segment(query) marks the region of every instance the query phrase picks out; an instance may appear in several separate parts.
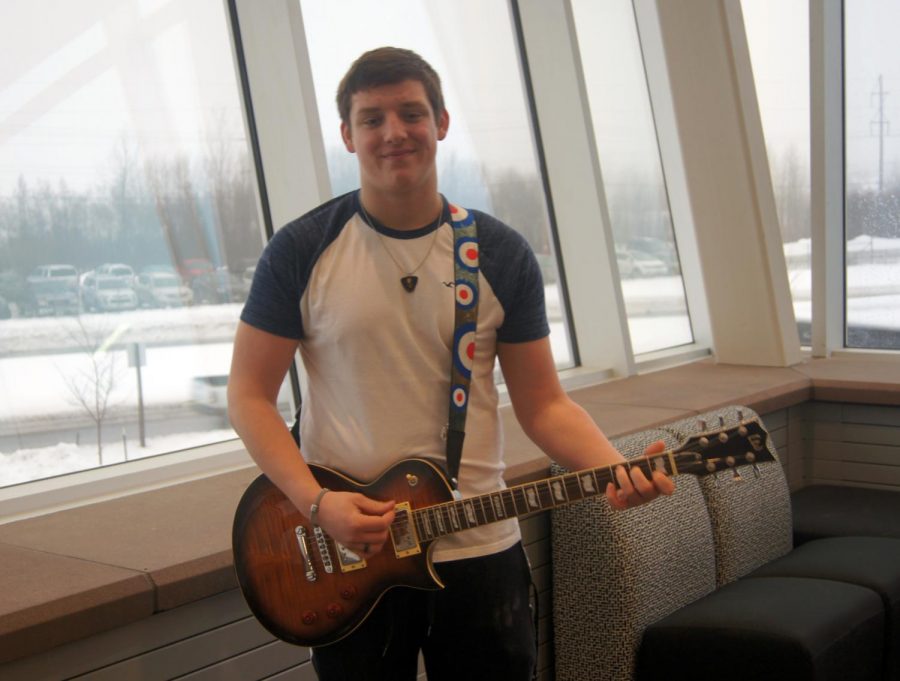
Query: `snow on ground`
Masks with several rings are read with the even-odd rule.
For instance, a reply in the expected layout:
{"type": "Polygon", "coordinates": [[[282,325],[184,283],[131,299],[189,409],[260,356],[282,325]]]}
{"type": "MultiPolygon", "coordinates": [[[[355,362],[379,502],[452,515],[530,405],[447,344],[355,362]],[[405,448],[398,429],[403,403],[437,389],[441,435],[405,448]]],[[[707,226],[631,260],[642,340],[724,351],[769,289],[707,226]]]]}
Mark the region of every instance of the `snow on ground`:
{"type": "MultiPolygon", "coordinates": [[[[233,335],[241,305],[218,305],[165,310],[144,310],[106,315],[82,315],[82,327],[104,334],[109,346],[98,352],[116,367],[117,377],[110,402],[120,409],[133,409],[137,401],[136,370],[128,366],[125,347],[136,342],[146,344],[146,364],[142,368],[142,397],[147,408],[191,404],[194,376],[227,375],[230,365],[233,335]]],[[[42,419],[87,418],[83,407],[78,405],[72,390],[90,362],[90,351],[67,352],[81,328],[75,318],[0,320],[0,429],[15,432],[42,419]]],[[[636,354],[690,341],[691,333],[679,276],[624,280],[623,293],[629,315],[629,327],[636,354]]],[[[851,325],[900,328],[900,268],[895,264],[866,264],[848,268],[848,311],[851,325]]],[[[0,453],[0,487],[98,466],[96,445],[60,443],[53,446],[0,453]]],[[[146,448],[116,439],[103,445],[103,464],[124,461],[126,449],[129,460],[233,438],[233,430],[207,431],[150,438],[146,448]]],[[[548,285],[548,312],[551,318],[551,342],[558,365],[565,366],[572,362],[558,291],[548,285]]],[[[810,320],[810,271],[801,267],[789,271],[797,321],[810,320]]],[[[896,248],[900,240],[882,241],[865,239],[851,242],[851,250],[896,248]]],[[[786,248],[787,255],[802,254],[809,244],[797,243],[786,248]]]]}
{"type": "MultiPolygon", "coordinates": [[[[0,488],[39,479],[44,479],[101,466],[100,455],[95,444],[83,445],[67,442],[61,442],[54,446],[19,450],[0,456],[0,488]]],[[[147,439],[145,447],[141,447],[138,442],[132,440],[125,442],[121,440],[105,443],[102,450],[102,465],[111,465],[131,460],[144,458],[234,438],[235,434],[231,429],[196,433],[180,433],[147,439]]]]}

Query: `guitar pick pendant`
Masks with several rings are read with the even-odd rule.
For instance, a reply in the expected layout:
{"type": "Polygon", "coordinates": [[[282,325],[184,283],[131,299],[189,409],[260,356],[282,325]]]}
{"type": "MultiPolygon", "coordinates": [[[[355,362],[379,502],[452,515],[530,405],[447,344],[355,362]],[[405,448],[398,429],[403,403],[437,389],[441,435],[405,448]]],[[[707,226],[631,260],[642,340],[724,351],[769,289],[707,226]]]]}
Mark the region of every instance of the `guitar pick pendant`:
{"type": "Polygon", "coordinates": [[[401,278],[401,282],[405,290],[410,293],[414,291],[417,285],[418,277],[412,275],[408,275],[401,278]]]}

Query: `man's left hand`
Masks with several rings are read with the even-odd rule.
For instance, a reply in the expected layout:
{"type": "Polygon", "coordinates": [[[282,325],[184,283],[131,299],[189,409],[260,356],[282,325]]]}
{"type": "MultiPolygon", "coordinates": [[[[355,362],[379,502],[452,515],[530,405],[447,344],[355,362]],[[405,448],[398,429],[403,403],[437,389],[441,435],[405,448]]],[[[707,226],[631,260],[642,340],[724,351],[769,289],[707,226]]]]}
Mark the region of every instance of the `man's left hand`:
{"type": "MultiPolygon", "coordinates": [[[[609,502],[614,508],[622,510],[651,501],[661,494],[669,496],[674,492],[675,486],[671,478],[661,471],[654,468],[649,480],[640,467],[619,465],[615,469],[615,474],[618,487],[612,482],[607,484],[606,495],[609,502]]],[[[659,441],[647,447],[644,452],[645,457],[665,451],[665,442],[659,441]]]]}

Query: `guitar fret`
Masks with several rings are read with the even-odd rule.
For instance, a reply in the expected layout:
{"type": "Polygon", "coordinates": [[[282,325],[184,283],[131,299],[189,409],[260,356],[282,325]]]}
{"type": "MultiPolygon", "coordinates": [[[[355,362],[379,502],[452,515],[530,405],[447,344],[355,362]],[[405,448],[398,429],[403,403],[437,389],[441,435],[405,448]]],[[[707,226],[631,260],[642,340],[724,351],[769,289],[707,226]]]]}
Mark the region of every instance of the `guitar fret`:
{"type": "Polygon", "coordinates": [[[506,518],[506,511],[503,505],[502,498],[499,492],[490,495],[490,498],[494,515],[497,520],[506,518]]]}
{"type": "Polygon", "coordinates": [[[466,500],[462,502],[464,514],[468,529],[479,524],[476,516],[474,504],[471,500],[466,500]]]}
{"type": "Polygon", "coordinates": [[[482,496],[477,497],[478,505],[480,509],[481,513],[481,524],[487,524],[491,522],[491,520],[488,515],[488,510],[492,511],[492,507],[489,504],[486,508],[485,503],[485,498],[486,497],[482,496]]]}
{"type": "Polygon", "coordinates": [[[583,471],[578,474],[578,485],[582,495],[582,498],[599,494],[599,487],[593,470],[586,470],[588,471],[583,471]]]}
{"type": "Polygon", "coordinates": [[[552,504],[555,505],[565,503],[568,499],[565,486],[562,480],[558,479],[551,479],[548,486],[549,486],[552,497],[552,504]]]}
{"type": "Polygon", "coordinates": [[[540,493],[536,484],[529,484],[525,490],[527,507],[533,511],[541,510],[543,507],[540,500],[540,493]]]}
{"type": "Polygon", "coordinates": [[[447,534],[447,527],[443,513],[444,510],[442,506],[437,506],[434,511],[435,521],[439,535],[443,536],[447,534]]]}
{"type": "Polygon", "coordinates": [[[516,508],[514,496],[511,490],[506,489],[499,493],[503,501],[505,512],[507,517],[515,517],[519,515],[516,508]]]}
{"type": "Polygon", "coordinates": [[[544,480],[537,486],[538,494],[541,504],[541,508],[550,508],[553,504],[553,492],[550,488],[550,480],[544,480]]]}
{"type": "Polygon", "coordinates": [[[458,530],[462,529],[462,522],[461,517],[458,511],[459,504],[454,502],[454,503],[449,504],[449,508],[450,522],[454,530],[458,530]]]}
{"type": "Polygon", "coordinates": [[[525,492],[522,486],[511,488],[510,493],[513,504],[513,507],[516,515],[522,515],[528,512],[528,505],[525,496],[525,492]]]}

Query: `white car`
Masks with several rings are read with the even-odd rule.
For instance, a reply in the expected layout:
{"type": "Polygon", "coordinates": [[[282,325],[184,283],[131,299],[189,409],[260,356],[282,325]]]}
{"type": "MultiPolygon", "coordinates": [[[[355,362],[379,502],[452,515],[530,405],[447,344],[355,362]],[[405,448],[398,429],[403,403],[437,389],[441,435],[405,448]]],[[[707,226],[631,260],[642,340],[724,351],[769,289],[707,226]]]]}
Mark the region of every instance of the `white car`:
{"type": "Polygon", "coordinates": [[[85,278],[83,288],[83,298],[86,309],[104,312],[136,309],[138,305],[137,296],[132,286],[124,278],[119,276],[103,275],[95,273],[85,278]]]}
{"type": "Polygon", "coordinates": [[[193,301],[193,294],[190,288],[184,285],[176,274],[160,271],[155,272],[143,272],[137,277],[135,287],[139,304],[143,306],[156,307],[168,307],[190,305],[193,301]]]}

